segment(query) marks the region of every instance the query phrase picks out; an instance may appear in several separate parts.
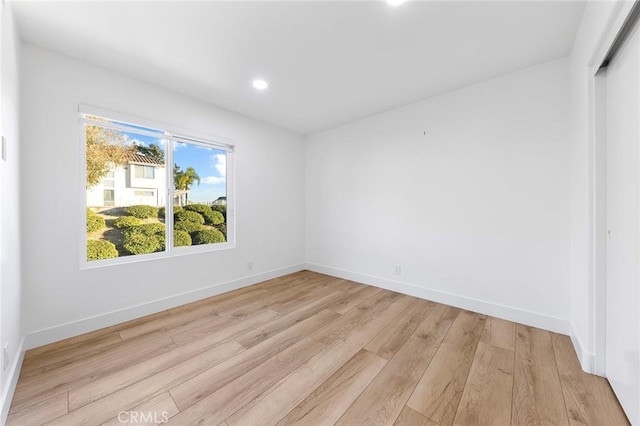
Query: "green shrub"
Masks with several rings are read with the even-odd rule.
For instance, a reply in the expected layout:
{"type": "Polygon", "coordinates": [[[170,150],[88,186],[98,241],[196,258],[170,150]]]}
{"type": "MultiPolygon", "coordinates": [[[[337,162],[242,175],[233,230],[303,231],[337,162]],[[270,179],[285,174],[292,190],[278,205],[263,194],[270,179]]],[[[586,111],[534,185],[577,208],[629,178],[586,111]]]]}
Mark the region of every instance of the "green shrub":
{"type": "Polygon", "coordinates": [[[227,236],[227,227],[224,223],[215,227],[220,231],[221,232],[222,232],[225,237],[226,240],[227,236]]]}
{"type": "Polygon", "coordinates": [[[124,235],[123,248],[133,255],[151,253],[164,250],[165,244],[165,228],[164,224],[158,223],[150,223],[131,227],[125,229],[124,235]]]}
{"type": "MultiPolygon", "coordinates": [[[[160,219],[164,219],[165,217],[165,207],[160,207],[158,211],[158,218],[160,219]]],[[[173,206],[173,210],[174,214],[178,212],[183,211],[183,207],[179,206],[173,206]]]]}
{"type": "Polygon", "coordinates": [[[227,206],[225,205],[217,205],[215,204],[211,206],[211,210],[216,211],[220,211],[218,212],[222,213],[226,221],[227,206]]]}
{"type": "Polygon", "coordinates": [[[212,211],[211,207],[207,205],[203,204],[191,204],[184,207],[185,210],[194,211],[204,215],[205,213],[210,212],[212,211]]]}
{"type": "Polygon", "coordinates": [[[183,231],[189,233],[189,234],[193,232],[201,230],[203,228],[200,224],[192,222],[186,221],[180,221],[182,222],[178,222],[174,223],[174,230],[179,231],[183,231]]]}
{"type": "Polygon", "coordinates": [[[174,233],[174,247],[185,246],[190,246],[192,245],[192,241],[191,237],[188,232],[177,230],[174,233]]]}
{"type": "Polygon", "coordinates": [[[114,220],[113,225],[117,228],[121,229],[139,225],[141,224],[141,220],[140,219],[133,216],[123,216],[114,220]]]}
{"type": "Polygon", "coordinates": [[[205,220],[205,223],[211,225],[219,225],[224,223],[225,219],[222,213],[218,211],[214,211],[210,210],[209,212],[206,212],[202,214],[205,220]]]}
{"type": "Polygon", "coordinates": [[[118,252],[114,244],[108,241],[102,240],[87,240],[87,260],[95,260],[113,258],[118,257],[118,252]]]}
{"type": "Polygon", "coordinates": [[[96,214],[91,208],[87,208],[87,216],[92,216],[96,214]]]}
{"type": "Polygon", "coordinates": [[[88,216],[87,215],[86,226],[87,232],[93,232],[101,230],[105,228],[106,224],[105,220],[102,216],[94,215],[96,214],[88,216]]]}
{"type": "Polygon", "coordinates": [[[123,247],[131,254],[135,255],[153,253],[161,250],[161,245],[159,239],[154,236],[150,236],[139,233],[131,233],[126,236],[123,243],[123,247]]]}
{"type": "Polygon", "coordinates": [[[165,225],[161,223],[146,223],[138,226],[138,227],[141,231],[150,235],[153,234],[160,235],[164,236],[165,230],[165,225]]]}
{"type": "Polygon", "coordinates": [[[218,243],[225,242],[225,238],[223,234],[219,230],[215,229],[205,229],[194,232],[191,236],[193,244],[196,245],[201,244],[205,244],[218,243]]]}
{"type": "Polygon", "coordinates": [[[196,223],[201,225],[204,224],[205,220],[203,216],[195,211],[184,210],[174,214],[175,221],[176,223],[186,221],[196,223]]]}
{"type": "Polygon", "coordinates": [[[153,206],[143,205],[136,205],[130,206],[125,208],[124,210],[127,215],[136,217],[140,219],[153,218],[158,217],[158,208],[153,206]]]}

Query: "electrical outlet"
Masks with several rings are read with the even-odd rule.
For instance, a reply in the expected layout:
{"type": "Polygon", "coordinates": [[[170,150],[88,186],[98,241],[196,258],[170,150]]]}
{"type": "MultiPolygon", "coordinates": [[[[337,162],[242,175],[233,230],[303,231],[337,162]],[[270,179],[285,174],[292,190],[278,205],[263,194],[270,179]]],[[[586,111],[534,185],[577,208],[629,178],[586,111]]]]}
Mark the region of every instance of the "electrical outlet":
{"type": "Polygon", "coordinates": [[[9,358],[8,343],[4,343],[6,344],[3,347],[2,355],[3,361],[3,371],[7,369],[9,365],[9,358]]]}
{"type": "Polygon", "coordinates": [[[401,275],[401,265],[395,265],[394,270],[394,275],[399,275],[397,276],[401,275]]]}
{"type": "Polygon", "coordinates": [[[249,260],[247,263],[247,268],[249,271],[253,270],[254,266],[254,264],[252,260],[249,260]]]}

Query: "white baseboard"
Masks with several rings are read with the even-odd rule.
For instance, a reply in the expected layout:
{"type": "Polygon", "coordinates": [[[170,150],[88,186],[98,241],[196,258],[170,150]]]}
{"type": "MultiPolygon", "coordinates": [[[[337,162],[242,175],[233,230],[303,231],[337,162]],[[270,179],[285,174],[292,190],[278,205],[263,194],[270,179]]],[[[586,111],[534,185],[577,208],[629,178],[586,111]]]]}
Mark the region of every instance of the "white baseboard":
{"type": "Polygon", "coordinates": [[[596,370],[595,353],[590,351],[587,351],[585,347],[575,331],[575,327],[571,323],[571,330],[570,337],[575,351],[582,369],[586,372],[592,374],[599,374],[596,370]]]}
{"type": "Polygon", "coordinates": [[[25,353],[24,344],[25,340],[24,337],[20,340],[20,344],[17,352],[18,356],[16,356],[13,363],[12,363],[8,381],[2,390],[1,399],[0,425],[4,425],[6,422],[10,407],[22,366],[25,353]]]}
{"type": "Polygon", "coordinates": [[[131,320],[223,293],[306,269],[304,263],[290,266],[272,270],[203,288],[188,292],[106,313],[28,333],[24,340],[24,350],[30,349],[72,337],[131,320]]]}
{"type": "Polygon", "coordinates": [[[449,293],[373,276],[311,263],[306,263],[306,269],[316,272],[382,288],[412,296],[433,301],[479,313],[496,317],[566,335],[572,334],[568,320],[539,313],[515,308],[491,302],[449,293]]]}

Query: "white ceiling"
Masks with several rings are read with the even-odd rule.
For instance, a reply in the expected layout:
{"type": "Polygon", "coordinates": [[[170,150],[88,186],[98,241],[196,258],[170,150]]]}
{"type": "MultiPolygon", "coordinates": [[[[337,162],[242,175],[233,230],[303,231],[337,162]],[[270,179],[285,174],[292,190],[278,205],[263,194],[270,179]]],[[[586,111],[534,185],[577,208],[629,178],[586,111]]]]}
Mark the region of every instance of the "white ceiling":
{"type": "Polygon", "coordinates": [[[266,2],[229,1],[225,2],[12,2],[22,37],[25,41],[186,94],[224,108],[303,134],[309,134],[539,63],[569,55],[585,3],[576,1],[410,1],[398,7],[378,1],[319,2],[300,1],[266,2]],[[258,75],[270,83],[269,89],[259,93],[250,84],[258,75]]]}

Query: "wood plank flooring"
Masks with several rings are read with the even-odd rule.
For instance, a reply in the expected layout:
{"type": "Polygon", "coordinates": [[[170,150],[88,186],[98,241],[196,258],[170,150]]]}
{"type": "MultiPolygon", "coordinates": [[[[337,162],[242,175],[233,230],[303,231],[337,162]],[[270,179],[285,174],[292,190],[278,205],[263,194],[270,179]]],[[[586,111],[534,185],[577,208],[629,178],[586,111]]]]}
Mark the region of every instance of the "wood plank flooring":
{"type": "Polygon", "coordinates": [[[254,426],[261,425],[533,425],[625,425],[629,424],[605,378],[585,374],[580,368],[569,337],[308,271],[303,271],[70,339],[27,351],[8,419],[8,425],[95,425],[142,424],[254,426]]]}

